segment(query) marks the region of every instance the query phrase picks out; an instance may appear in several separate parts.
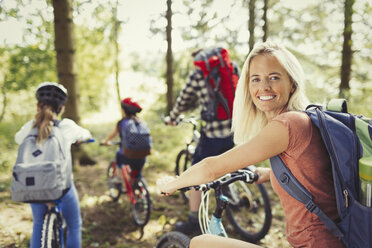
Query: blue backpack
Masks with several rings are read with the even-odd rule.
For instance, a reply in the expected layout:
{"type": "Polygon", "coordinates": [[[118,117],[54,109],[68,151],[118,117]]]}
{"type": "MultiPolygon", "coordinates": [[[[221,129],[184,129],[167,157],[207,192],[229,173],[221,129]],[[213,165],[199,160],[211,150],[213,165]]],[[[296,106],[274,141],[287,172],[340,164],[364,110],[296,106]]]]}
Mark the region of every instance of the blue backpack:
{"type": "Polygon", "coordinates": [[[302,203],[306,205],[307,210],[317,215],[327,228],[348,247],[365,248],[372,248],[372,208],[364,206],[360,203],[361,197],[361,191],[359,173],[359,158],[372,156],[372,121],[363,117],[352,114],[347,112],[347,107],[345,99],[335,99],[328,102],[327,110],[323,110],[321,106],[309,105],[306,111],[314,125],[319,128],[322,138],[331,160],[337,209],[340,220],[334,221],[327,216],[317,205],[313,200],[311,194],[296,179],[278,155],[270,159],[272,169],[280,185],[293,197],[302,203]]]}
{"type": "Polygon", "coordinates": [[[147,125],[144,121],[140,121],[137,119],[132,118],[128,119],[123,119],[121,123],[121,147],[124,154],[126,156],[129,158],[143,158],[150,154],[151,154],[152,141],[149,129],[147,125]]]}

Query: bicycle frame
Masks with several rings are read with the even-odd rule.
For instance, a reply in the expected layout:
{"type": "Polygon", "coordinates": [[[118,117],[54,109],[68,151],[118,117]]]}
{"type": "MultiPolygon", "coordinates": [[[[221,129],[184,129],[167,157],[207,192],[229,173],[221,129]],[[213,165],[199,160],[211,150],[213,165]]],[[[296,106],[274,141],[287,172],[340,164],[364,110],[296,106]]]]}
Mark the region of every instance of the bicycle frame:
{"type": "MultiPolygon", "coordinates": [[[[129,165],[124,165],[120,168],[119,168],[122,174],[122,175],[126,189],[126,193],[129,201],[133,204],[137,203],[136,202],[136,200],[134,196],[133,189],[129,180],[134,178],[131,175],[131,169],[129,165]]],[[[114,162],[115,165],[113,171],[114,175],[116,173],[117,165],[115,161],[114,162]]]]}
{"type": "Polygon", "coordinates": [[[202,190],[202,202],[199,208],[199,219],[200,227],[203,233],[213,234],[216,235],[226,237],[228,236],[222,223],[222,214],[229,202],[229,198],[222,193],[222,186],[228,185],[236,181],[245,181],[251,183],[258,179],[258,176],[249,170],[249,172],[246,170],[238,170],[236,175],[232,176],[234,173],[229,174],[224,176],[217,180],[207,184],[193,187],[197,190],[202,190]],[[208,209],[209,195],[207,191],[212,188],[215,190],[216,206],[214,211],[210,219],[208,221],[208,209]],[[205,206],[205,199],[207,199],[207,206],[205,206]]]}
{"type": "MultiPolygon", "coordinates": [[[[203,198],[199,208],[199,221],[202,232],[205,233],[226,237],[227,235],[221,219],[223,211],[225,210],[230,201],[228,197],[221,192],[224,190],[223,186],[227,186],[231,184],[236,181],[251,183],[257,181],[258,175],[252,172],[249,168],[245,168],[224,176],[210,183],[205,184],[196,186],[192,186],[181,189],[180,190],[184,192],[190,190],[192,187],[193,189],[203,191],[202,198],[203,198]],[[204,212],[203,214],[201,213],[206,202],[207,207],[204,209],[208,209],[208,202],[209,194],[206,193],[208,190],[213,188],[215,190],[216,204],[215,210],[210,219],[208,217],[208,213],[204,212]],[[209,226],[205,229],[203,225],[209,226]],[[201,219],[202,214],[204,218],[201,219]],[[207,201],[205,202],[205,198],[207,201]]],[[[165,234],[159,239],[156,245],[156,248],[173,247],[185,247],[185,248],[189,246],[190,240],[187,236],[182,233],[176,231],[172,231],[165,234]]]]}
{"type": "MultiPolygon", "coordinates": [[[[198,126],[198,122],[199,118],[195,118],[192,114],[189,118],[185,118],[185,116],[181,114],[177,120],[177,125],[180,123],[184,123],[191,124],[193,128],[192,127],[193,133],[191,139],[186,144],[186,150],[190,152],[192,154],[194,151],[195,147],[192,146],[192,143],[198,144],[198,143],[200,139],[201,135],[197,128],[198,126]]],[[[164,123],[165,123],[164,117],[162,114],[162,117],[161,117],[164,123]]]]}
{"type": "Polygon", "coordinates": [[[191,140],[188,143],[187,141],[186,148],[187,150],[192,153],[195,152],[192,150],[196,148],[194,147],[192,147],[192,143],[198,144],[201,135],[197,128],[197,119],[193,117],[187,118],[188,119],[181,117],[180,120],[180,122],[191,124],[193,128],[193,132],[191,140]]]}
{"type": "Polygon", "coordinates": [[[216,200],[217,206],[214,213],[212,214],[209,225],[209,233],[212,234],[220,236],[227,237],[228,236],[222,223],[222,214],[228,203],[228,198],[224,195],[221,193],[217,198],[218,194],[216,192],[216,200]]]}

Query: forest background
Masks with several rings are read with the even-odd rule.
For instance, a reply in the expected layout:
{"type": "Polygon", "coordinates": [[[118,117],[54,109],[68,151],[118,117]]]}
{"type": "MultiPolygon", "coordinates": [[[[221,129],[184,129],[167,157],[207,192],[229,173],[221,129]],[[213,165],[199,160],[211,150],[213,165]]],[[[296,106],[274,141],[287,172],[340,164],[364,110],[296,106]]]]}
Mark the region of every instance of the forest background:
{"type": "MultiPolygon", "coordinates": [[[[197,48],[213,46],[222,46],[228,49],[233,60],[241,67],[247,55],[255,42],[270,40],[282,43],[297,56],[303,66],[306,76],[306,93],[312,102],[325,103],[331,98],[342,97],[348,99],[349,111],[367,116],[372,116],[372,86],[371,82],[372,42],[372,6],[369,0],[284,1],[272,0],[201,0],[197,1],[145,0],[130,1],[120,0],[98,0],[94,1],[76,0],[0,0],[0,152],[0,205],[5,206],[0,208],[0,247],[13,247],[25,245],[29,240],[31,218],[27,206],[11,202],[9,198],[10,172],[16,156],[17,148],[13,138],[16,131],[35,114],[35,103],[34,94],[36,86],[42,81],[56,81],[64,84],[69,91],[69,99],[65,117],[69,117],[92,130],[93,135],[99,140],[109,133],[120,116],[119,99],[130,96],[139,101],[145,109],[141,115],[149,124],[154,138],[154,153],[149,158],[145,176],[150,177],[149,181],[155,200],[159,201],[152,217],[158,227],[173,221],[156,211],[164,209],[153,184],[159,176],[172,172],[176,155],[189,136],[189,130],[181,127],[170,128],[161,124],[160,115],[169,111],[193,67],[190,54],[197,48]]],[[[82,207],[92,204],[99,204],[101,195],[105,195],[104,178],[98,177],[94,186],[87,184],[89,177],[103,171],[106,164],[113,156],[113,149],[102,148],[96,144],[83,147],[85,152],[97,161],[97,165],[90,168],[75,166],[75,172],[80,183],[80,193],[82,207]]],[[[96,247],[108,242],[108,247],[121,243],[117,238],[122,235],[127,243],[129,239],[120,228],[116,233],[117,237],[97,241],[92,235],[98,222],[86,220],[84,247],[96,247]]],[[[284,230],[281,222],[272,236],[279,247],[284,230]]],[[[149,235],[148,244],[154,243],[154,235],[149,235]]],[[[269,237],[262,245],[274,243],[269,237]]],[[[282,213],[278,209],[278,220],[282,213]]],[[[199,110],[189,111],[197,114],[199,110]]]]}

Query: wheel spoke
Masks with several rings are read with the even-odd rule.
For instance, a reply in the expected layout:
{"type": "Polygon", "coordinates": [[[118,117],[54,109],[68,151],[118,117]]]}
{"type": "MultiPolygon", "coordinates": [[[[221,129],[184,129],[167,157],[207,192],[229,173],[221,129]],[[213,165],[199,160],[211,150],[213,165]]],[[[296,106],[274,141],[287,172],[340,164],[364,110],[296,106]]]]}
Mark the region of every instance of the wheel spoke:
{"type": "Polygon", "coordinates": [[[132,204],[132,210],[135,221],[137,225],[142,226],[146,225],[149,219],[150,215],[150,210],[151,206],[150,200],[150,196],[146,186],[142,179],[138,179],[136,183],[133,186],[133,191],[135,199],[135,204],[132,204]]]}
{"type": "Polygon", "coordinates": [[[263,185],[246,184],[240,182],[236,182],[233,187],[229,187],[231,196],[238,195],[238,204],[229,205],[226,210],[228,218],[234,228],[234,230],[242,235],[245,240],[252,242],[256,242],[265,236],[268,231],[271,224],[271,211],[269,199],[266,191],[263,185]]]}

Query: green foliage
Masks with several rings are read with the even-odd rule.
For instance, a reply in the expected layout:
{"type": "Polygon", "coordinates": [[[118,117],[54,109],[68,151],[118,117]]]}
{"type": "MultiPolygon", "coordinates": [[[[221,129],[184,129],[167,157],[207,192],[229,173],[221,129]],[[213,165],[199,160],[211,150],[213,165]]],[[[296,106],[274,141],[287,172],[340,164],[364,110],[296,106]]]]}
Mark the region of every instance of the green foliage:
{"type": "MultiPolygon", "coordinates": [[[[337,96],[340,74],[342,34],[343,2],[327,1],[318,4],[310,3],[303,8],[287,8],[281,1],[269,1],[269,40],[278,40],[286,45],[296,56],[304,67],[307,78],[307,93],[311,101],[322,102],[337,96]]],[[[174,53],[174,93],[175,99],[187,79],[189,72],[193,69],[190,54],[194,49],[205,46],[222,44],[228,48],[232,58],[241,67],[246,57],[247,37],[243,38],[242,33],[247,32],[248,11],[245,0],[218,3],[210,0],[196,1],[183,0],[173,3],[174,14],[173,25],[175,30],[174,35],[182,34],[186,45],[184,49],[174,53]],[[179,20],[186,20],[183,25],[179,20]],[[220,11],[222,5],[225,11],[220,11]],[[230,24],[234,19],[234,25],[230,24]]],[[[113,0],[107,1],[74,1],[74,18],[75,22],[76,50],[81,102],[80,107],[83,113],[98,111],[109,96],[107,92],[107,82],[114,71],[114,40],[113,31],[115,24],[113,9],[117,3],[113,0]]],[[[30,13],[22,11],[28,6],[24,1],[16,0],[12,6],[0,9],[0,20],[8,20],[12,18],[25,21],[24,44],[16,46],[0,46],[0,86],[5,90],[3,94],[17,92],[21,90],[31,89],[41,81],[56,81],[55,56],[53,44],[53,11],[45,2],[30,13]]],[[[353,28],[353,60],[351,80],[350,102],[355,102],[355,98],[368,102],[370,90],[367,86],[371,80],[370,65],[372,61],[371,44],[367,41],[372,39],[370,30],[371,4],[367,1],[355,1],[354,21],[353,28]]],[[[163,49],[154,47],[152,52],[145,55],[131,53],[125,59],[133,71],[164,78],[166,66],[163,49]]],[[[262,6],[261,1],[256,1],[256,37],[260,37],[262,6]]],[[[162,33],[164,28],[160,22],[156,26],[162,33]]],[[[363,104],[358,104],[358,109],[363,108],[363,104]]],[[[121,72],[124,67],[121,59],[121,72]]],[[[119,19],[120,24],[125,22],[119,19]]],[[[7,108],[11,107],[8,103],[7,108]]]]}
{"type": "Polygon", "coordinates": [[[372,106],[372,88],[368,88],[366,87],[362,89],[362,91],[357,95],[353,95],[353,97],[349,99],[348,104],[348,108],[349,112],[365,116],[369,118],[372,118],[372,110],[370,106],[372,106]]]}
{"type": "Polygon", "coordinates": [[[194,52],[190,50],[186,50],[184,51],[179,53],[175,56],[174,67],[174,92],[176,92],[175,97],[176,97],[180,94],[178,94],[182,88],[183,88],[186,83],[188,79],[189,74],[194,70],[191,53],[194,52]]]}
{"type": "Polygon", "coordinates": [[[5,87],[10,91],[16,91],[20,90],[27,89],[38,84],[43,81],[56,81],[55,64],[55,55],[54,51],[47,50],[41,49],[36,45],[29,45],[31,46],[22,47],[18,46],[13,48],[9,53],[8,68],[9,70],[6,76],[5,87]]]}
{"type": "MultiPolygon", "coordinates": [[[[75,25],[75,30],[77,53],[76,55],[78,67],[79,84],[82,92],[80,99],[82,112],[86,112],[91,113],[101,109],[102,104],[106,101],[108,97],[113,97],[108,95],[108,80],[111,75],[115,73],[115,57],[121,54],[115,54],[115,44],[117,41],[115,25],[119,24],[117,32],[120,32],[120,24],[125,22],[115,19],[114,11],[116,7],[116,1],[97,1],[93,3],[83,2],[75,2],[77,11],[80,15],[81,20],[79,25],[75,25]],[[92,12],[92,5],[94,7],[92,12]]],[[[119,72],[122,71],[122,67],[120,67],[121,61],[119,61],[119,72]]]]}
{"type": "Polygon", "coordinates": [[[80,95],[81,106],[81,112],[93,112],[99,110],[102,103],[107,97],[107,84],[106,80],[111,72],[112,62],[112,56],[109,41],[105,37],[103,31],[98,28],[93,30],[91,30],[83,26],[77,26],[76,29],[77,54],[76,54],[78,69],[78,79],[81,92],[85,93],[80,95]]]}
{"type": "Polygon", "coordinates": [[[18,146],[15,142],[14,139],[15,132],[16,133],[24,123],[26,121],[23,119],[14,119],[14,120],[7,122],[0,122],[0,141],[1,139],[0,146],[1,153],[0,158],[0,172],[9,171],[10,169],[13,165],[16,159],[16,155],[18,146]]]}

